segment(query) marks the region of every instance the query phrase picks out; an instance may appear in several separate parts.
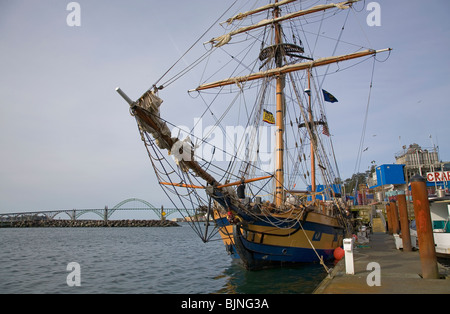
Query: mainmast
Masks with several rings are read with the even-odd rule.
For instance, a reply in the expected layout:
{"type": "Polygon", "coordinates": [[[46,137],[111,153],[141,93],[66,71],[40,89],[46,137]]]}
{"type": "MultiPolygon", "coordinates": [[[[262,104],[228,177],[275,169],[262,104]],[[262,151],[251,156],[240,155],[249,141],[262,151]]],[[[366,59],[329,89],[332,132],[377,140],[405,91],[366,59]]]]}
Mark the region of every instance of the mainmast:
{"type": "MultiPolygon", "coordinates": [[[[315,136],[314,132],[311,132],[310,137],[310,141],[311,175],[311,189],[312,201],[316,200],[315,199],[316,186],[315,161],[315,140],[314,136],[315,136]]],[[[308,117],[311,128],[313,126],[314,120],[312,108],[312,104],[311,81],[311,69],[307,69],[308,77],[308,91],[309,89],[308,98],[308,113],[309,117],[308,117]]]]}
{"type": "MultiPolygon", "coordinates": [[[[277,207],[279,207],[283,204],[284,198],[284,122],[285,118],[284,97],[283,93],[284,89],[285,74],[279,74],[276,78],[276,152],[275,189],[274,202],[277,207]]],[[[275,46],[280,47],[282,40],[281,26],[278,22],[274,23],[275,33],[275,46]]],[[[281,49],[276,49],[275,62],[277,68],[281,68],[283,60],[281,52],[281,49]]],[[[274,9],[274,16],[275,20],[279,18],[280,12],[279,6],[274,9]]],[[[278,0],[274,1],[278,4],[278,0]]]]}

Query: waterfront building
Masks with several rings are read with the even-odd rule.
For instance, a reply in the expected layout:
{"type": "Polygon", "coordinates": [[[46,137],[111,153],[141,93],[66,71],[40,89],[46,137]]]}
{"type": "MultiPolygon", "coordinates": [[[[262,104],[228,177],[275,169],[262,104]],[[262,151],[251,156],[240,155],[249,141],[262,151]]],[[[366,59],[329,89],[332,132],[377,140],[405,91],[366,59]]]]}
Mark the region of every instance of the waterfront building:
{"type": "Polygon", "coordinates": [[[372,171],[367,179],[367,186],[374,192],[376,201],[381,201],[395,198],[397,191],[404,191],[408,197],[410,193],[409,184],[411,178],[416,175],[421,175],[427,179],[428,194],[442,196],[449,192],[450,170],[450,162],[444,162],[439,159],[438,147],[428,148],[423,148],[415,143],[408,146],[403,146],[403,150],[395,154],[396,164],[385,164],[374,167],[374,171],[372,171]]]}
{"type": "Polygon", "coordinates": [[[418,174],[426,178],[427,180],[428,193],[430,194],[445,193],[445,192],[449,193],[449,186],[448,181],[450,181],[450,162],[445,162],[441,160],[440,161],[438,147],[435,146],[431,148],[423,148],[415,143],[408,146],[410,147],[403,146],[403,150],[395,154],[396,164],[404,165],[405,178],[408,183],[411,177],[418,174]]]}

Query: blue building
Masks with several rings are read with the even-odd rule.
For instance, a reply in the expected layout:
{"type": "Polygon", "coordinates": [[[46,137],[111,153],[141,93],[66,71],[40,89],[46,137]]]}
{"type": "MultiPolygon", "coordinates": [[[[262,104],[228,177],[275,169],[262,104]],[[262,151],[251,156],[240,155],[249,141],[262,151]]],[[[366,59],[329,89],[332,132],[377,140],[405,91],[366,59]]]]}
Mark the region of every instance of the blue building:
{"type": "Polygon", "coordinates": [[[386,185],[399,185],[406,184],[405,176],[404,173],[404,169],[405,165],[401,164],[384,164],[379,166],[374,169],[376,170],[373,174],[371,178],[369,178],[368,183],[369,188],[371,189],[379,187],[386,185]]]}
{"type": "MultiPolygon", "coordinates": [[[[330,200],[330,197],[333,197],[332,191],[334,192],[335,196],[340,196],[342,193],[342,189],[340,184],[334,184],[330,186],[324,185],[317,185],[316,188],[316,193],[322,193],[317,195],[316,194],[316,199],[322,200],[330,200]]],[[[307,188],[307,192],[311,192],[312,189],[310,184],[307,188]]],[[[307,198],[308,202],[312,200],[312,196],[308,196],[307,198]]]]}

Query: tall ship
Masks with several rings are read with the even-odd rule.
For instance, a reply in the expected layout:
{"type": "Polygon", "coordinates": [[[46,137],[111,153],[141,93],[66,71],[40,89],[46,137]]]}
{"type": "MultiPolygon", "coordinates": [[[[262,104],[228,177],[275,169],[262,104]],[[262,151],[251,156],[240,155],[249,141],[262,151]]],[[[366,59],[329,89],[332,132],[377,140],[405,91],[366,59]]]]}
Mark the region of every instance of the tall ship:
{"type": "MultiPolygon", "coordinates": [[[[376,50],[352,46],[353,52],[323,57],[316,52],[317,40],[324,37],[321,27],[335,17],[363,11],[364,2],[357,10],[353,8],[359,0],[319,4],[320,1],[275,0],[261,7],[261,1],[234,1],[228,9],[207,32],[200,37],[181,58],[136,101],[131,100],[120,88],[115,89],[130,104],[130,113],[136,119],[139,132],[160,186],[171,202],[186,219],[203,242],[215,240],[219,234],[229,255],[238,260],[249,270],[296,263],[322,263],[333,258],[333,251],[342,245],[343,238],[352,232],[334,152],[331,133],[326,114],[325,103],[337,102],[336,97],[322,88],[331,65],[349,62],[349,66],[359,65],[354,60],[375,60],[374,56],[392,49],[376,50]],[[185,96],[187,101],[168,105],[162,101],[166,97],[172,99],[174,92],[185,96]],[[201,82],[180,90],[178,79],[188,77],[187,83],[201,82]],[[199,53],[192,62],[187,62],[189,53],[199,53]],[[223,32],[212,37],[208,34],[221,28],[223,32]],[[180,127],[180,120],[185,125],[194,122],[194,127],[180,127]],[[314,33],[308,30],[310,24],[319,29],[314,33]]],[[[333,43],[337,52],[338,40],[333,43]]],[[[339,67],[332,74],[341,72],[339,67]]]]}

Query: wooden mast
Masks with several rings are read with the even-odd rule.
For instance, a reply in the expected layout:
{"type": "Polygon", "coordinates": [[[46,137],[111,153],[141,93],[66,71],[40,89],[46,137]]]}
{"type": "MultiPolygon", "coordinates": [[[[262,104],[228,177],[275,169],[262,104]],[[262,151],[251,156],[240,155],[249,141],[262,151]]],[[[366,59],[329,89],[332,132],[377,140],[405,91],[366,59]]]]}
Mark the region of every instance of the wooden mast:
{"type": "Polygon", "coordinates": [[[289,65],[284,65],[283,67],[255,73],[246,76],[234,77],[215,82],[205,84],[201,85],[196,88],[188,91],[190,92],[199,91],[214,88],[250,81],[256,80],[269,77],[278,76],[292,72],[303,70],[307,70],[307,69],[345,61],[371,55],[375,55],[378,53],[390,51],[393,49],[388,48],[387,49],[375,50],[370,49],[345,55],[321,58],[316,60],[289,65]]]}
{"type": "MultiPolygon", "coordinates": [[[[284,109],[285,111],[283,97],[284,81],[285,75],[281,74],[276,77],[276,153],[275,155],[276,159],[275,182],[275,191],[274,202],[277,207],[280,207],[284,201],[284,109]]],[[[278,22],[274,24],[275,32],[275,45],[280,46],[282,42],[282,37],[281,26],[278,22]]],[[[276,67],[281,68],[283,60],[281,53],[281,49],[276,49],[278,52],[275,57],[276,67]]],[[[280,14],[280,10],[277,6],[274,11],[274,18],[277,19],[280,14]]],[[[278,0],[274,1],[278,4],[278,0]]]]}
{"type": "MultiPolygon", "coordinates": [[[[315,135],[312,131],[310,137],[310,155],[311,161],[311,191],[312,201],[315,201],[316,184],[315,163],[315,139],[314,137],[315,135]]],[[[311,96],[312,98],[311,87],[311,69],[307,69],[308,77],[308,87],[309,91],[308,96],[309,102],[308,109],[309,117],[309,121],[311,128],[313,127],[314,119],[312,109],[312,101],[311,96]]]]}

